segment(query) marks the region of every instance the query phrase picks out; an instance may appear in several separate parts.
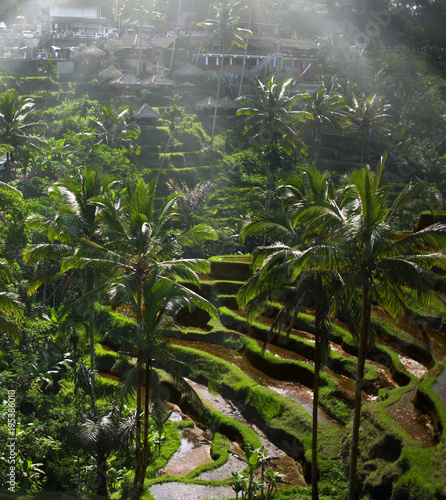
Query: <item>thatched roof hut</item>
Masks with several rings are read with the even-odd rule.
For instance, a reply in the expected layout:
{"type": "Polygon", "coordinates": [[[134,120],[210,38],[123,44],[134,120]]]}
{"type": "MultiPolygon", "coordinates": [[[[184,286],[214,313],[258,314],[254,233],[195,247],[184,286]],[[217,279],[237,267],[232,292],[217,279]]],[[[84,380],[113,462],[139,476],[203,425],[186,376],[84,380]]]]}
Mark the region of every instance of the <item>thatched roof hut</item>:
{"type": "MultiPolygon", "coordinates": [[[[216,103],[216,99],[212,97],[207,97],[199,101],[194,104],[194,109],[198,111],[207,112],[214,111],[216,103]]],[[[223,104],[219,101],[217,105],[217,109],[224,109],[223,104]]]]}
{"type": "Polygon", "coordinates": [[[114,65],[110,65],[98,74],[98,78],[102,80],[111,80],[119,78],[122,74],[122,72],[117,69],[114,65]]]}
{"type": "Polygon", "coordinates": [[[118,77],[112,81],[110,83],[114,85],[127,86],[144,86],[144,84],[142,80],[131,74],[120,74],[122,75],[118,77]]]}
{"type": "Polygon", "coordinates": [[[106,53],[94,45],[90,45],[90,46],[80,52],[81,57],[82,57],[89,60],[100,60],[105,58],[106,54],[106,53]]]}
{"type": "Polygon", "coordinates": [[[149,87],[176,87],[176,85],[174,81],[161,74],[156,74],[144,80],[144,84],[149,87]]]}
{"type": "Polygon", "coordinates": [[[140,108],[133,113],[133,118],[140,122],[141,125],[152,126],[156,125],[156,123],[161,116],[157,111],[152,108],[145,102],[140,108]]]}
{"type": "Polygon", "coordinates": [[[237,102],[230,98],[226,96],[220,99],[219,98],[219,102],[226,111],[232,110],[236,110],[242,107],[241,106],[238,102],[237,102]]]}
{"type": "Polygon", "coordinates": [[[177,70],[173,72],[174,77],[178,79],[190,81],[191,80],[195,81],[200,81],[206,78],[207,74],[206,71],[193,64],[187,63],[177,70]]]}

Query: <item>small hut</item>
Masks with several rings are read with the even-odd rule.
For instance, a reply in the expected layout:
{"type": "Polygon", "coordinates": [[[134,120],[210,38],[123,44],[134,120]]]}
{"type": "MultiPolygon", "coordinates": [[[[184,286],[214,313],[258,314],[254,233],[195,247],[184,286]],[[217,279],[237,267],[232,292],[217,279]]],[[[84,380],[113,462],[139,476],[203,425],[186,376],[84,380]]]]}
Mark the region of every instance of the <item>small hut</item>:
{"type": "MultiPolygon", "coordinates": [[[[216,99],[212,97],[207,97],[199,101],[194,104],[194,109],[198,112],[206,113],[210,113],[214,111],[216,103],[216,99]]],[[[217,109],[223,110],[224,108],[221,102],[219,101],[218,100],[217,109]]]]}
{"type": "Polygon", "coordinates": [[[139,109],[134,112],[133,118],[138,121],[141,126],[156,126],[157,122],[161,116],[157,111],[152,108],[145,102],[139,109]]]}
{"type": "Polygon", "coordinates": [[[110,82],[110,84],[122,87],[128,96],[131,88],[134,92],[138,88],[142,89],[144,85],[143,81],[131,74],[123,74],[110,82]]]}
{"type": "Polygon", "coordinates": [[[98,75],[98,78],[102,80],[114,80],[118,78],[122,75],[122,72],[117,69],[114,65],[110,65],[105,69],[101,71],[98,75]]]}
{"type": "Polygon", "coordinates": [[[156,74],[144,80],[144,84],[149,88],[158,88],[162,90],[163,94],[167,93],[171,94],[176,85],[174,81],[161,74],[156,74]]]}
{"type": "Polygon", "coordinates": [[[176,85],[174,81],[161,74],[156,74],[144,80],[144,84],[149,87],[176,87],[176,85]]]}
{"type": "Polygon", "coordinates": [[[197,66],[189,63],[185,63],[179,70],[173,71],[173,75],[177,80],[185,82],[186,81],[193,83],[198,83],[204,81],[207,76],[207,72],[197,66]]]}
{"type": "Polygon", "coordinates": [[[219,104],[221,104],[222,108],[225,110],[226,114],[235,114],[237,109],[241,108],[241,105],[237,102],[230,98],[226,96],[220,99],[219,100],[219,104]]]}
{"type": "Polygon", "coordinates": [[[90,46],[80,52],[80,56],[92,64],[102,63],[106,56],[105,52],[94,45],[90,45],[90,46]]]}

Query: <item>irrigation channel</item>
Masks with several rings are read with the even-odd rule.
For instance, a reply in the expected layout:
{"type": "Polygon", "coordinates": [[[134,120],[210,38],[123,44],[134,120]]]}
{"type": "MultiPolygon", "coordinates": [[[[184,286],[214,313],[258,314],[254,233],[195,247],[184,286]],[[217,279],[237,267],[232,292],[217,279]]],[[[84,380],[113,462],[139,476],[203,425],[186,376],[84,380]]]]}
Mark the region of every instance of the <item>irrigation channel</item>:
{"type": "MultiPolygon", "coordinates": [[[[313,400],[312,384],[295,374],[289,373],[290,363],[298,362],[313,366],[314,334],[293,328],[291,332],[295,340],[288,345],[279,338],[268,345],[270,365],[257,353],[255,357],[243,349],[237,350],[232,346],[243,344],[244,339],[254,340],[262,348],[264,335],[247,324],[245,312],[236,310],[234,296],[227,295],[227,304],[236,317],[232,326],[225,325],[225,332],[233,341],[231,349],[224,346],[218,332],[210,336],[205,333],[211,331],[207,324],[197,328],[198,333],[193,333],[194,326],[186,328],[188,332],[170,340],[174,345],[193,349],[226,361],[239,369],[259,386],[265,387],[302,405],[308,413],[312,414],[313,400]],[[281,372],[277,371],[282,362],[288,367],[281,372]],[[275,366],[271,361],[275,357],[279,363],[275,366]]],[[[434,420],[428,412],[421,412],[417,404],[418,392],[410,375],[419,378],[426,374],[434,362],[431,354],[412,343],[384,335],[378,343],[396,354],[401,364],[399,368],[382,349],[373,360],[367,359],[369,370],[375,370],[374,380],[363,388],[363,401],[376,401],[379,388],[389,390],[411,384],[399,400],[387,407],[386,412],[408,434],[417,440],[423,448],[434,446],[439,438],[435,435],[434,420]]],[[[269,440],[261,430],[245,418],[235,404],[195,380],[184,378],[185,382],[205,401],[209,402],[219,412],[234,419],[250,428],[256,433],[269,456],[278,457],[277,466],[282,468],[287,483],[302,486],[306,485],[301,464],[285,453],[269,440]]],[[[209,451],[213,435],[196,425],[192,428],[180,428],[181,445],[157,476],[167,476],[178,479],[201,465],[213,461],[209,451]]],[[[355,389],[354,373],[350,367],[356,363],[355,349],[352,343],[334,337],[330,342],[333,358],[324,369],[325,374],[334,381],[343,400],[352,403],[355,389]]],[[[149,490],[156,500],[203,500],[207,498],[223,499],[232,498],[236,495],[230,486],[213,486],[201,484],[187,484],[173,481],[152,485],[149,490]]],[[[232,442],[229,460],[220,468],[204,472],[196,478],[207,481],[231,478],[231,472],[241,472],[246,465],[234,455],[244,455],[237,442],[232,442]]],[[[236,293],[238,283],[220,281],[227,270],[220,262],[217,270],[222,276],[205,277],[209,282],[209,291],[218,295],[218,287],[235,289],[228,294],[236,293]]],[[[428,327],[432,343],[432,350],[437,359],[443,359],[446,355],[446,345],[443,334],[428,327]]],[[[328,415],[322,408],[318,408],[318,420],[323,425],[327,425],[342,432],[342,426],[328,415]]],[[[434,389],[446,403],[446,370],[439,377],[434,389]]],[[[174,410],[171,419],[179,421],[189,419],[180,408],[170,403],[174,410]]],[[[411,325],[405,325],[404,330],[422,344],[419,332],[413,329],[411,325]]],[[[269,328],[272,321],[270,317],[260,316],[255,321],[269,328]]],[[[378,319],[383,319],[380,311],[376,311],[378,319]]],[[[345,327],[338,320],[337,326],[345,327]]]]}

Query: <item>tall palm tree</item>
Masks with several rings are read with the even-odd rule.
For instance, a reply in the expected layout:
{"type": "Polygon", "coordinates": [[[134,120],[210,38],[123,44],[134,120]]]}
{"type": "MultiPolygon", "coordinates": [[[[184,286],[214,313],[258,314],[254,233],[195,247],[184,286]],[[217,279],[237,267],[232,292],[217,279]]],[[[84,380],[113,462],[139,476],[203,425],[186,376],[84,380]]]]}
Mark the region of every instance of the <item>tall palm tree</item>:
{"type": "MultiPolygon", "coordinates": [[[[0,293],[0,331],[4,332],[10,335],[16,344],[19,344],[20,337],[19,336],[19,329],[16,321],[23,315],[23,304],[18,299],[17,294],[2,290],[0,293]]],[[[0,260],[0,278],[9,283],[12,279],[12,275],[9,264],[5,260],[0,260]]]]}
{"type": "Polygon", "coordinates": [[[315,202],[330,204],[334,189],[327,175],[310,168],[304,172],[308,182],[304,183],[302,178],[296,178],[284,187],[286,197],[283,208],[287,209],[285,221],[281,224],[275,220],[264,219],[250,223],[243,228],[242,233],[243,237],[268,231],[277,242],[269,247],[259,247],[253,254],[253,275],[242,287],[238,295],[239,305],[249,308],[248,319],[253,320],[273,300],[278,300],[283,304],[274,321],[271,333],[276,330],[280,331],[281,327],[288,322],[287,333],[288,338],[296,314],[304,307],[312,307],[315,311],[315,357],[313,389],[312,458],[312,500],[318,500],[318,460],[317,453],[319,389],[320,371],[327,359],[329,348],[328,338],[331,326],[330,316],[341,301],[340,299],[344,285],[341,275],[327,266],[334,251],[325,245],[323,240],[320,236],[306,232],[299,227],[305,222],[305,209],[315,202]]]}
{"type": "MultiPolygon", "coordinates": [[[[45,282],[60,275],[66,274],[62,286],[62,295],[66,291],[74,269],[84,267],[74,254],[82,239],[100,242],[99,228],[98,207],[91,202],[96,197],[106,195],[116,182],[113,178],[85,167],[77,172],[75,176],[66,178],[53,184],[49,189],[49,194],[61,205],[54,219],[49,220],[41,216],[34,216],[29,219],[29,226],[44,232],[48,238],[49,243],[31,244],[24,250],[24,260],[32,264],[41,261],[55,260],[57,264],[55,268],[38,277],[30,284],[29,293],[33,292],[45,282]]],[[[83,270],[84,287],[82,299],[88,300],[90,315],[89,329],[90,349],[90,366],[93,371],[95,364],[94,343],[94,327],[95,313],[93,292],[97,286],[97,273],[91,268],[83,270]]]]}
{"type": "Polygon", "coordinates": [[[386,136],[389,132],[390,121],[391,117],[390,113],[391,105],[384,102],[384,98],[374,94],[366,97],[364,94],[360,99],[353,95],[352,102],[351,120],[360,138],[361,146],[361,167],[363,164],[365,143],[367,138],[367,151],[372,133],[380,138],[386,136]]]}
{"type": "Polygon", "coordinates": [[[155,20],[165,20],[165,15],[157,11],[157,0],[120,0],[116,18],[122,20],[125,26],[134,25],[138,25],[139,29],[139,47],[138,60],[137,75],[139,75],[141,68],[142,46],[142,37],[144,25],[155,20]]]}
{"type": "Polygon", "coordinates": [[[358,343],[358,355],[349,478],[349,499],[354,500],[356,496],[356,479],[359,448],[359,430],[361,414],[361,397],[367,348],[370,341],[372,302],[377,302],[396,319],[401,319],[407,310],[406,288],[413,289],[421,303],[428,305],[434,293],[433,289],[436,278],[433,268],[446,269],[446,258],[443,252],[446,242],[446,224],[436,224],[402,238],[395,238],[395,223],[401,215],[406,214],[410,207],[421,203],[425,192],[425,186],[421,184],[408,184],[394,201],[390,201],[388,188],[384,182],[384,172],[385,158],[383,158],[375,175],[368,167],[352,172],[345,187],[343,201],[338,205],[334,200],[329,204],[314,203],[306,212],[308,222],[307,230],[329,236],[329,243],[343,250],[331,263],[333,269],[343,273],[350,297],[361,296],[357,331],[358,343]]]}
{"type": "Polygon", "coordinates": [[[208,19],[198,24],[198,26],[212,32],[206,46],[219,42],[222,50],[222,55],[216,98],[211,136],[211,144],[213,143],[220,90],[225,56],[229,53],[234,46],[243,48],[247,45],[243,37],[253,35],[250,30],[237,27],[240,12],[246,8],[243,5],[240,1],[234,2],[230,0],[221,0],[216,7],[216,17],[213,19],[208,19]]]}
{"type": "MultiPolygon", "coordinates": [[[[144,380],[149,386],[154,336],[164,324],[163,320],[177,303],[193,303],[213,314],[215,309],[203,298],[186,287],[178,280],[185,280],[199,286],[196,271],[205,271],[208,267],[208,262],[198,259],[182,259],[177,257],[178,250],[182,247],[198,245],[207,239],[216,239],[215,231],[202,223],[182,233],[172,233],[174,223],[177,218],[176,202],[179,195],[168,195],[159,210],[155,210],[156,178],[148,185],[141,179],[135,182],[129,180],[118,203],[106,198],[96,200],[96,204],[102,209],[102,220],[107,232],[107,240],[102,246],[86,238],[82,240],[77,256],[88,265],[116,270],[109,287],[111,298],[114,304],[126,303],[136,316],[138,343],[136,347],[137,366],[141,367],[138,374],[137,387],[142,388],[144,380]]],[[[135,484],[138,498],[142,490],[147,462],[147,443],[140,439],[148,433],[148,392],[143,404],[141,390],[137,390],[135,469],[135,484]]]]}
{"type": "Polygon", "coordinates": [[[112,100],[109,105],[100,105],[94,110],[94,114],[89,119],[89,124],[94,132],[85,135],[93,135],[95,138],[95,145],[104,144],[111,148],[115,148],[124,147],[131,151],[135,149],[135,142],[141,132],[138,125],[128,121],[130,114],[130,109],[126,106],[121,107],[118,112],[115,111],[112,100]]]}
{"type": "Polygon", "coordinates": [[[180,123],[184,115],[184,108],[179,106],[176,104],[172,104],[172,105],[164,109],[162,116],[165,121],[167,121],[169,129],[169,136],[165,148],[163,156],[160,163],[159,172],[160,173],[166,157],[168,150],[170,144],[175,135],[176,128],[180,123]]]}
{"type": "Polygon", "coordinates": [[[34,108],[34,101],[30,98],[24,96],[20,96],[16,90],[9,90],[0,95],[0,143],[9,146],[6,150],[6,162],[5,166],[6,178],[6,182],[10,181],[11,165],[14,160],[14,151],[23,146],[35,145],[39,140],[38,138],[29,134],[34,127],[41,124],[29,122],[28,119],[34,108]]]}
{"type": "MultiPolygon", "coordinates": [[[[243,107],[237,111],[237,116],[245,116],[245,134],[250,137],[267,152],[275,152],[279,146],[283,146],[288,151],[298,148],[302,153],[306,151],[304,144],[299,139],[293,125],[296,121],[305,119],[307,115],[301,111],[293,110],[294,104],[304,97],[300,95],[290,96],[289,89],[292,79],[286,79],[277,83],[273,75],[265,85],[258,79],[256,89],[256,96],[252,98],[245,98],[240,101],[243,107]]],[[[267,187],[268,193],[265,204],[265,212],[267,215],[273,184],[273,155],[267,155],[267,187]]]]}
{"type": "MultiPolygon", "coordinates": [[[[20,339],[17,321],[23,315],[23,305],[18,299],[17,295],[8,291],[0,290],[0,331],[4,332],[10,335],[17,345],[20,339]]],[[[0,211],[5,212],[9,211],[14,203],[22,200],[22,194],[17,189],[10,185],[0,181],[0,211]]],[[[6,260],[0,258],[0,280],[2,285],[11,282],[13,277],[10,265],[6,260]]],[[[4,221],[0,220],[0,227],[4,221]]]]}
{"type": "Polygon", "coordinates": [[[319,137],[319,147],[321,144],[321,135],[323,127],[328,127],[338,131],[343,131],[345,126],[350,123],[348,116],[342,111],[346,110],[345,102],[341,95],[334,91],[323,87],[308,96],[304,110],[306,114],[307,123],[313,122],[311,154],[310,155],[310,161],[314,159],[316,137],[319,137]]]}

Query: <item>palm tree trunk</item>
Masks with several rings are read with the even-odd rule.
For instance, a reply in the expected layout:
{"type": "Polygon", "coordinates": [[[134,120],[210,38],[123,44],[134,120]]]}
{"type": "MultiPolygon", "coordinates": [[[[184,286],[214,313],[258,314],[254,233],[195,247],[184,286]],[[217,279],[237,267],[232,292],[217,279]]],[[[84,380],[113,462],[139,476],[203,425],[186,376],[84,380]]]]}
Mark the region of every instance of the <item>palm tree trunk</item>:
{"type": "MultiPolygon", "coordinates": [[[[141,473],[141,422],[142,398],[142,383],[143,379],[142,374],[142,370],[139,368],[137,384],[136,403],[136,413],[135,436],[135,472],[134,485],[140,486],[139,484],[141,473]]],[[[139,348],[137,358],[137,366],[139,366],[142,362],[141,350],[139,348]]],[[[135,494],[134,499],[139,498],[135,494]]]]}
{"type": "Polygon", "coordinates": [[[365,137],[364,130],[361,136],[361,167],[363,166],[364,154],[364,147],[365,137]]]}
{"type": "MultiPolygon", "coordinates": [[[[134,500],[138,500],[140,493],[139,488],[142,471],[142,461],[141,438],[141,431],[142,395],[143,377],[141,365],[143,362],[143,356],[142,347],[138,348],[137,360],[137,364],[140,368],[138,373],[137,390],[137,405],[136,414],[135,437],[135,473],[134,484],[137,488],[134,498],[134,500]]],[[[137,303],[137,336],[138,340],[142,339],[142,284],[141,279],[138,280],[137,303]]]]}
{"type": "Polygon", "coordinates": [[[312,425],[312,500],[318,500],[318,462],[317,449],[318,427],[318,410],[319,392],[320,370],[321,363],[320,360],[320,347],[321,341],[319,329],[317,329],[315,333],[315,355],[314,378],[314,386],[313,390],[314,394],[313,404],[312,425]]]}
{"type": "Polygon", "coordinates": [[[97,492],[96,490],[97,495],[108,498],[107,485],[107,469],[108,469],[106,457],[104,453],[98,453],[96,467],[96,482],[97,492]]]}
{"type": "Polygon", "coordinates": [[[314,161],[313,160],[315,147],[316,134],[316,130],[317,128],[316,126],[316,122],[314,121],[313,127],[312,144],[311,151],[310,162],[314,161]]]}
{"type": "Polygon", "coordinates": [[[359,452],[359,435],[361,414],[362,392],[368,335],[369,324],[370,320],[370,289],[368,285],[363,288],[362,297],[361,324],[358,351],[358,356],[356,382],[355,398],[354,415],[352,437],[349,478],[349,500],[356,500],[356,484],[357,464],[359,452]]]}
{"type": "Polygon", "coordinates": [[[225,51],[223,51],[222,54],[221,66],[220,69],[218,83],[217,89],[216,100],[214,111],[213,122],[211,136],[211,146],[213,143],[213,141],[215,129],[216,120],[218,107],[218,103],[220,94],[220,90],[222,77],[224,60],[225,55],[225,51]]]}
{"type": "Polygon", "coordinates": [[[145,379],[145,385],[144,412],[144,420],[143,443],[141,471],[138,490],[137,497],[138,499],[141,494],[144,486],[145,474],[147,467],[149,448],[148,438],[149,424],[149,411],[150,389],[151,367],[150,356],[149,354],[146,362],[145,379]]]}

